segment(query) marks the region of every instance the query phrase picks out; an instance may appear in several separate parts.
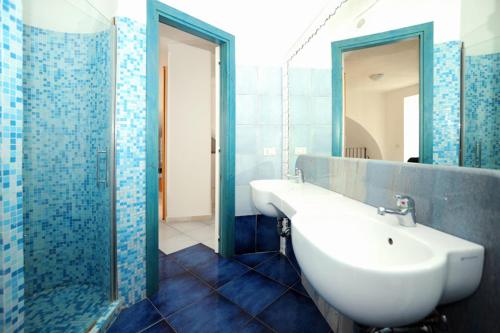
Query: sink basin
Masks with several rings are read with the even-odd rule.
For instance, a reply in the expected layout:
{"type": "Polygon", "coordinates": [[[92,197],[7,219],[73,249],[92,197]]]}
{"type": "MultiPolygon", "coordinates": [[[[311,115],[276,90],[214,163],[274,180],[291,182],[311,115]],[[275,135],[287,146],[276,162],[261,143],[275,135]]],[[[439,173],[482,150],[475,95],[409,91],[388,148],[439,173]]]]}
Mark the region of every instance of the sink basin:
{"type": "Polygon", "coordinates": [[[275,193],[285,191],[290,191],[295,188],[300,187],[301,184],[287,180],[257,180],[255,181],[251,181],[250,183],[252,194],[252,199],[256,208],[261,214],[272,217],[282,217],[285,215],[271,202],[278,200],[275,193]]]}
{"type": "Polygon", "coordinates": [[[294,186],[271,182],[258,184],[261,189],[252,196],[259,201],[260,209],[269,205],[276,211],[288,216],[292,222],[292,242],[297,260],[307,280],[326,301],[340,312],[357,322],[372,327],[396,327],[415,323],[430,314],[437,305],[458,301],[472,294],[477,288],[481,279],[485,249],[479,245],[419,224],[415,227],[402,227],[394,215],[381,216],[376,213],[376,208],[307,183],[294,186]]]}

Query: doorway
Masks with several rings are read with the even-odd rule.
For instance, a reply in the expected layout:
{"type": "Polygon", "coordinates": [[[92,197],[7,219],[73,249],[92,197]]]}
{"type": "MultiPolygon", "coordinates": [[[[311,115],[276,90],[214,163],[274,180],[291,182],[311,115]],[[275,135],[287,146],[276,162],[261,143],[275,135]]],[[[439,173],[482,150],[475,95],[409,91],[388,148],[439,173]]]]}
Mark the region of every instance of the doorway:
{"type": "MultiPolygon", "coordinates": [[[[215,95],[216,103],[219,108],[219,119],[214,120],[219,130],[219,143],[215,149],[217,155],[214,162],[217,166],[219,176],[215,178],[216,185],[214,194],[217,199],[218,215],[214,220],[214,229],[218,230],[219,238],[215,247],[222,256],[229,257],[234,254],[234,220],[235,198],[234,188],[235,142],[235,43],[234,36],[191,16],[179,11],[156,0],[148,0],[147,31],[147,92],[146,157],[147,161],[146,180],[146,284],[148,297],[155,294],[159,285],[159,185],[160,149],[159,134],[160,86],[159,31],[162,24],[172,27],[215,44],[218,46],[219,54],[218,74],[215,74],[219,81],[219,93],[215,95]]],[[[166,177],[167,185],[169,181],[168,172],[161,170],[166,177]]],[[[168,217],[169,206],[167,201],[166,208],[168,217]]]]}
{"type": "Polygon", "coordinates": [[[218,164],[219,130],[217,120],[219,116],[218,98],[219,88],[218,70],[219,58],[219,49],[218,45],[165,24],[159,24],[159,111],[159,193],[159,248],[163,254],[170,254],[196,244],[201,243],[218,252],[218,205],[218,198],[215,194],[218,190],[218,164]]]}

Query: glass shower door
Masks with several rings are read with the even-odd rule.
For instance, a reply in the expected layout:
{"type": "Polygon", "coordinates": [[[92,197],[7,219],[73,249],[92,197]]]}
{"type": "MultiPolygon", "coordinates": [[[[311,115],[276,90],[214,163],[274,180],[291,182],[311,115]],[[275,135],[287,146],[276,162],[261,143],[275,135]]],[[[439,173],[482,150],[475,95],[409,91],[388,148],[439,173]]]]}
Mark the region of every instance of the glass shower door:
{"type": "Polygon", "coordinates": [[[498,6],[498,1],[494,0],[483,1],[481,6],[477,7],[477,1],[471,0],[462,0],[460,26],[463,44],[462,78],[463,82],[462,107],[462,162],[464,166],[469,167],[496,169],[500,169],[500,31],[498,23],[500,19],[500,12],[498,6]]]}
{"type": "Polygon", "coordinates": [[[42,1],[24,1],[23,66],[24,119],[23,159],[25,266],[25,332],[86,332],[108,309],[112,300],[113,280],[113,169],[113,25],[85,0],[60,0],[42,1]]]}

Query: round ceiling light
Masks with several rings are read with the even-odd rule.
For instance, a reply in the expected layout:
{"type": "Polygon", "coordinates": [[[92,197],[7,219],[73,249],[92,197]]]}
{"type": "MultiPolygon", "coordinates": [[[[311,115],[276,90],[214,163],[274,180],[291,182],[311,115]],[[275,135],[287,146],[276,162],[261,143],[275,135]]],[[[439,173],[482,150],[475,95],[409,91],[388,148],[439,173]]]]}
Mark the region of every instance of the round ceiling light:
{"type": "Polygon", "coordinates": [[[374,81],[378,81],[382,79],[384,76],[384,74],[382,73],[374,73],[376,74],[371,74],[369,77],[370,79],[374,81]]]}

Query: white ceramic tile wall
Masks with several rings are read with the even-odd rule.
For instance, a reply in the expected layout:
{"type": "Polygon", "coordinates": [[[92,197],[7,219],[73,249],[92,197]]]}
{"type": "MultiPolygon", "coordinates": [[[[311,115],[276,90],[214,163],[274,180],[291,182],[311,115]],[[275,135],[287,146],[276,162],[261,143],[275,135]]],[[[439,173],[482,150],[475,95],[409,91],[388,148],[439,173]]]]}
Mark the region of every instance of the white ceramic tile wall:
{"type": "Polygon", "coordinates": [[[237,67],[236,95],[236,216],[257,214],[257,212],[253,206],[248,182],[255,179],[281,178],[282,170],[282,76],[282,72],[280,68],[237,67]],[[274,152],[270,155],[265,155],[264,150],[270,148],[274,152]]]}

